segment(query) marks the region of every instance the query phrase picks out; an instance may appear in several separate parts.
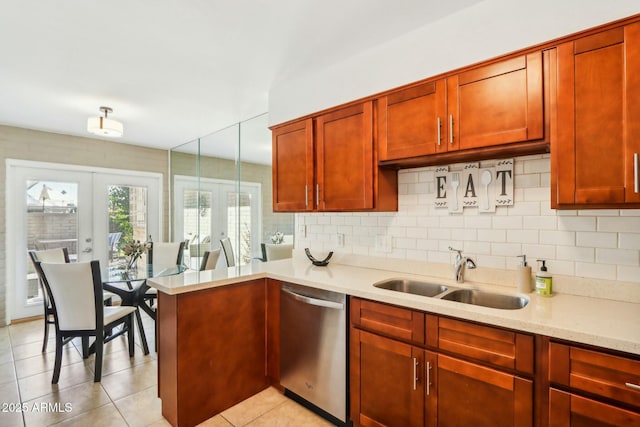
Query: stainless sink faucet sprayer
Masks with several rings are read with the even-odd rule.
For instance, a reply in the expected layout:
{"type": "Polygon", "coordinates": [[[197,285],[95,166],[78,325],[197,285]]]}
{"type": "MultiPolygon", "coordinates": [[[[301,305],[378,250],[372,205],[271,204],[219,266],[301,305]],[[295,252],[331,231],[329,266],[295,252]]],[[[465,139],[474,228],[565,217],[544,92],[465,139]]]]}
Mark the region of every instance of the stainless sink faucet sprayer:
{"type": "Polygon", "coordinates": [[[457,252],[456,258],[454,263],[455,277],[457,283],[464,283],[464,276],[465,266],[469,269],[475,269],[476,265],[474,261],[469,258],[462,256],[461,250],[455,249],[449,246],[449,250],[457,252]]]}

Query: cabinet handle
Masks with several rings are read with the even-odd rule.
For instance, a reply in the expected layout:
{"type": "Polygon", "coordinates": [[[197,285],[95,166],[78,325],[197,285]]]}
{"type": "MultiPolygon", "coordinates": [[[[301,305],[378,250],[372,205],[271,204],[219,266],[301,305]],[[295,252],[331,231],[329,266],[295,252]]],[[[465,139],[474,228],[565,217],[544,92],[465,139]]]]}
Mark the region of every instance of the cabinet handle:
{"type": "Polygon", "coordinates": [[[431,366],[430,362],[427,362],[426,365],[426,394],[427,396],[430,395],[430,384],[431,386],[430,378],[430,374],[431,366]]]}
{"type": "Polygon", "coordinates": [[[639,169],[639,155],[638,153],[634,153],[634,192],[639,194],[640,190],[639,169]]]}
{"type": "Polygon", "coordinates": [[[317,184],[316,187],[316,206],[320,207],[319,206],[319,184],[317,184]]]}
{"type": "Polygon", "coordinates": [[[437,145],[440,146],[441,144],[441,118],[439,117],[437,117],[437,145]]]}
{"type": "Polygon", "coordinates": [[[626,382],[628,383],[625,383],[626,387],[630,388],[637,391],[640,391],[640,385],[635,384],[626,382]]]}
{"type": "Polygon", "coordinates": [[[453,116],[451,115],[449,115],[449,140],[450,144],[453,144],[454,140],[454,136],[453,129],[454,131],[453,122],[453,116]]]}
{"type": "Polygon", "coordinates": [[[417,388],[417,381],[418,383],[417,372],[418,362],[416,358],[414,356],[413,361],[413,390],[416,390],[417,388]]]}
{"type": "Polygon", "coordinates": [[[308,185],[305,185],[305,208],[308,208],[308,185]]]}

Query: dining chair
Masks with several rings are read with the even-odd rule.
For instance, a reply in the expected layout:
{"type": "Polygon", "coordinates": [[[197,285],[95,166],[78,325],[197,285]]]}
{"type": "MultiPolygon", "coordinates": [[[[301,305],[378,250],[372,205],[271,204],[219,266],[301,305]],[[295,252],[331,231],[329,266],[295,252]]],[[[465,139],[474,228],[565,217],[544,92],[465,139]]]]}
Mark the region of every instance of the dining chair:
{"type": "MultiPolygon", "coordinates": [[[[150,243],[147,253],[147,263],[153,266],[154,274],[164,269],[173,268],[183,263],[185,241],[180,242],[154,242],[150,243]]],[[[145,300],[149,300],[149,305],[153,306],[154,302],[157,297],[157,290],[154,288],[149,288],[145,294],[145,300]]]]}
{"type": "Polygon", "coordinates": [[[200,267],[200,271],[215,269],[221,252],[221,248],[213,250],[204,252],[202,260],[200,267]]]}
{"type": "Polygon", "coordinates": [[[226,262],[228,267],[234,267],[235,265],[235,259],[231,242],[230,238],[226,237],[228,238],[221,239],[220,242],[222,249],[224,253],[226,262]]]}
{"type": "Polygon", "coordinates": [[[293,244],[286,244],[265,244],[265,249],[266,261],[271,261],[281,259],[292,258],[293,244]]]}
{"type": "MultiPolygon", "coordinates": [[[[29,251],[29,255],[34,266],[36,261],[47,263],[70,263],[70,259],[68,253],[68,249],[64,247],[36,251],[35,250],[29,251]]],[[[44,312],[44,335],[43,344],[41,352],[46,352],[49,336],[49,325],[54,324],[53,315],[53,309],[50,302],[50,298],[40,276],[36,271],[38,278],[38,282],[42,292],[44,312]]],[[[103,294],[103,300],[106,305],[112,305],[112,301],[115,294],[105,291],[103,294]]]]}
{"type": "Polygon", "coordinates": [[[99,261],[93,261],[86,263],[44,263],[36,260],[35,267],[50,297],[56,331],[56,348],[52,384],[57,384],[60,376],[63,346],[76,337],[81,337],[83,345],[83,358],[95,352],[94,383],[101,380],[103,354],[104,344],[126,333],[128,340],[129,356],[133,357],[135,349],[134,334],[134,315],[136,308],[132,306],[104,306],[101,275],[99,261]],[[89,337],[95,337],[92,347],[88,347],[89,337]],[[121,325],[123,327],[116,332],[114,328],[121,325]],[[86,347],[89,351],[85,354],[86,347]]]}

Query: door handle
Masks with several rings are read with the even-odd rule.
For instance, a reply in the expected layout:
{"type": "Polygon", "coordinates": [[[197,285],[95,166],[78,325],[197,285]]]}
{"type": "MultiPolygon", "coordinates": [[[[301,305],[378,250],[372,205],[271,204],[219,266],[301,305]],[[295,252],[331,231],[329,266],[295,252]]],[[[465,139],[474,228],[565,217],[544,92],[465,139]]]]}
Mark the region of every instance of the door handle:
{"type": "Polygon", "coordinates": [[[92,252],[92,248],[86,248],[81,252],[86,253],[90,253],[92,252]]]}
{"type": "Polygon", "coordinates": [[[451,113],[449,116],[449,140],[450,144],[453,144],[454,140],[454,131],[453,120],[453,116],[451,113]]]}
{"type": "Polygon", "coordinates": [[[305,208],[308,208],[308,185],[305,185],[305,208]]]}
{"type": "Polygon", "coordinates": [[[634,153],[634,190],[635,194],[640,192],[639,167],[639,155],[638,153],[634,153]]]}
{"type": "Polygon", "coordinates": [[[430,362],[427,362],[426,365],[426,392],[427,396],[430,395],[430,384],[431,386],[430,378],[430,374],[431,366],[430,362]]]}
{"type": "Polygon", "coordinates": [[[625,386],[634,390],[640,391],[640,385],[639,385],[632,383],[627,383],[629,382],[625,383],[625,386]]]}
{"type": "Polygon", "coordinates": [[[286,287],[281,287],[281,291],[291,296],[298,301],[311,305],[328,308],[338,309],[342,310],[345,306],[341,303],[336,302],[315,298],[314,298],[299,294],[286,287]]]}
{"type": "Polygon", "coordinates": [[[441,144],[441,118],[439,117],[437,117],[437,145],[440,146],[441,144]]]}
{"type": "Polygon", "coordinates": [[[417,368],[419,363],[415,357],[413,359],[413,390],[416,390],[417,388],[417,384],[418,380],[417,375],[417,368]]]}

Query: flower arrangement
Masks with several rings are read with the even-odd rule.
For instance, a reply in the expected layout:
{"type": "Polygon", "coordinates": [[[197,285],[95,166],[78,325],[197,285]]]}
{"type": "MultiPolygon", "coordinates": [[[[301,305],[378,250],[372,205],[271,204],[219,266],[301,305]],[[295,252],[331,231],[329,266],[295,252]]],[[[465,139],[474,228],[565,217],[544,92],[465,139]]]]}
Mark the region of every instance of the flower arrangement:
{"type": "Polygon", "coordinates": [[[280,232],[276,232],[270,237],[273,244],[279,244],[283,243],[284,238],[284,234],[280,232]]]}
{"type": "Polygon", "coordinates": [[[130,269],[134,268],[138,259],[150,248],[150,244],[146,242],[142,242],[139,240],[131,240],[125,244],[123,248],[123,252],[128,258],[127,264],[127,268],[130,269]]]}

